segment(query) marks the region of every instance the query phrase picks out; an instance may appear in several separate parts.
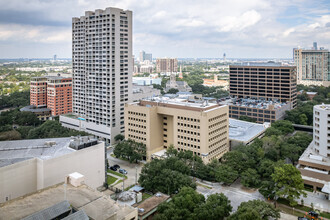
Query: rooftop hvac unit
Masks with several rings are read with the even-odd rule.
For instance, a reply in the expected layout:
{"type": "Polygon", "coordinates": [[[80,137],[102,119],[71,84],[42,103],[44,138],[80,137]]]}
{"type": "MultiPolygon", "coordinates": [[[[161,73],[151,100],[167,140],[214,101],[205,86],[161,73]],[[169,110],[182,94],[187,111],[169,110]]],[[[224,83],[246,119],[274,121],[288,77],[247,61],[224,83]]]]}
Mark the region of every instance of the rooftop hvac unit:
{"type": "Polygon", "coordinates": [[[84,175],[81,174],[77,172],[76,172],[69,174],[69,182],[72,186],[77,187],[83,184],[84,180],[84,175]]]}

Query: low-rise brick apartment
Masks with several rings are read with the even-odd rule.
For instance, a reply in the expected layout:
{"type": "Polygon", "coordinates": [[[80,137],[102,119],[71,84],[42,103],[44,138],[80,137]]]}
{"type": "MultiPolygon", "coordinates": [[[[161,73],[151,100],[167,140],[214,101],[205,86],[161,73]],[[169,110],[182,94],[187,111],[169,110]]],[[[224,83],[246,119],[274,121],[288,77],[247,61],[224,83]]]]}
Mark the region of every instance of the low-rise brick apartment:
{"type": "Polygon", "coordinates": [[[72,78],[68,78],[56,76],[53,77],[50,76],[46,77],[33,77],[30,84],[30,104],[38,108],[47,108],[51,110],[51,115],[55,116],[72,112],[72,78]]]}

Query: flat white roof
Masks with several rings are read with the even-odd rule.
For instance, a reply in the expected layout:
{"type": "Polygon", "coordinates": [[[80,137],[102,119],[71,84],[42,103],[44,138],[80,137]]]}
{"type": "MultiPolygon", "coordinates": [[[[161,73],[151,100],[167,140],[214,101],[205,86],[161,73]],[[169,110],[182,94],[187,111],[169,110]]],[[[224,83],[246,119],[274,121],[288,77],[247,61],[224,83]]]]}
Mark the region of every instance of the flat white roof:
{"type": "Polygon", "coordinates": [[[314,147],[313,140],[305,150],[301,156],[300,155],[299,161],[309,162],[311,163],[318,164],[322,165],[329,166],[330,162],[330,158],[328,157],[324,157],[320,155],[314,151],[314,147]]]}
{"type": "Polygon", "coordinates": [[[188,102],[187,99],[181,98],[174,98],[166,97],[162,96],[164,97],[154,97],[150,99],[145,99],[145,100],[154,102],[159,103],[163,103],[176,105],[181,106],[186,106],[200,108],[207,108],[211,106],[217,106],[218,104],[205,101],[201,102],[188,102]]]}
{"type": "Polygon", "coordinates": [[[73,152],[75,152],[75,150],[69,147],[71,140],[70,136],[65,138],[59,138],[37,139],[24,140],[8,141],[0,141],[0,167],[6,166],[12,164],[33,158],[37,158],[45,160],[56,157],[73,152]]]}
{"type": "Polygon", "coordinates": [[[315,105],[314,108],[317,109],[330,111],[330,105],[328,104],[324,104],[324,103],[320,105],[315,105]]]}
{"type": "Polygon", "coordinates": [[[84,177],[83,175],[77,172],[75,172],[68,175],[71,177],[77,179],[84,177]]]}
{"type": "Polygon", "coordinates": [[[262,124],[255,123],[229,118],[229,139],[243,142],[247,142],[263,133],[268,128],[262,124]]]}

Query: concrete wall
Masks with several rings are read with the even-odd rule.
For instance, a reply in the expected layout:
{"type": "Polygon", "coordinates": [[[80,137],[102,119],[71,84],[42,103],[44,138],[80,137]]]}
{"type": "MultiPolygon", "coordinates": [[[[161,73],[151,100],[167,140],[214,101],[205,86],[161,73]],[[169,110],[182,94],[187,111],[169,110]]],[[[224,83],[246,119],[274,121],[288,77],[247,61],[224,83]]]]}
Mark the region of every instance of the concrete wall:
{"type": "Polygon", "coordinates": [[[0,203],[5,202],[7,196],[7,200],[13,199],[26,194],[33,192],[37,190],[37,172],[36,159],[29,159],[31,160],[24,161],[0,168],[0,203]]]}
{"type": "Polygon", "coordinates": [[[105,180],[105,160],[104,162],[105,154],[104,143],[100,143],[100,144],[87,148],[80,150],[70,154],[63,155],[63,156],[42,161],[43,160],[38,159],[43,165],[42,177],[37,176],[43,180],[43,184],[40,189],[59,183],[64,181],[64,177],[69,174],[75,172],[80,173],[85,176],[85,184],[93,188],[96,188],[102,185],[105,180]]]}
{"type": "Polygon", "coordinates": [[[79,172],[85,176],[85,184],[93,188],[96,188],[102,185],[105,180],[105,157],[104,142],[100,143],[100,144],[58,157],[47,160],[43,160],[36,158],[24,161],[0,168],[0,203],[5,202],[8,196],[8,200],[16,198],[59,183],[64,182],[64,178],[69,174],[75,172],[79,172]]]}

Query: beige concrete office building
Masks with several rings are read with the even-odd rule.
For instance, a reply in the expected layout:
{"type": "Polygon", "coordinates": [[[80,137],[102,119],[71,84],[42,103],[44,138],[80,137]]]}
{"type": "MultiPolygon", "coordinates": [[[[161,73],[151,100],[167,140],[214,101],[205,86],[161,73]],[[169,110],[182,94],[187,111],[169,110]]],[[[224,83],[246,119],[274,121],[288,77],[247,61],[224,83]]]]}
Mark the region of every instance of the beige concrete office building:
{"type": "Polygon", "coordinates": [[[229,151],[228,124],[228,106],[205,102],[201,103],[196,102],[192,103],[186,100],[180,99],[161,97],[157,97],[150,100],[141,100],[138,102],[125,105],[125,138],[134,140],[145,144],[147,149],[147,159],[150,160],[153,154],[157,154],[157,152],[163,152],[172,144],[177,150],[184,151],[188,150],[201,157],[206,164],[213,159],[217,159],[221,158],[223,154],[229,151]]]}

